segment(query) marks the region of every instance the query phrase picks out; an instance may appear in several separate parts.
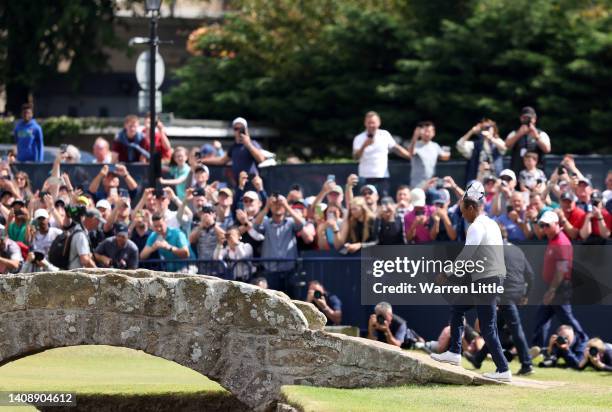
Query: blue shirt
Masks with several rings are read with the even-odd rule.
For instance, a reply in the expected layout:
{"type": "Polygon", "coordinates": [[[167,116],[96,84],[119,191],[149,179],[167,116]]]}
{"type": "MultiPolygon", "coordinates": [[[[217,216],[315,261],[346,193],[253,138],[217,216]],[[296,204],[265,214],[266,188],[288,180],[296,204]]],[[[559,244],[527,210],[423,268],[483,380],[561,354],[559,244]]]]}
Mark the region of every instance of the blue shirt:
{"type": "MultiPolygon", "coordinates": [[[[241,171],[245,171],[250,174],[258,174],[257,164],[256,161],[248,149],[241,143],[235,143],[228,149],[228,155],[232,162],[232,172],[237,182],[241,171]]],[[[252,139],[252,143],[257,149],[261,149],[260,144],[252,139]]]]}
{"type": "MultiPolygon", "coordinates": [[[[180,229],[174,228],[167,228],[166,236],[164,240],[174,247],[181,248],[189,247],[189,243],[185,234],[180,229]]],[[[161,260],[174,260],[179,258],[175,254],[168,250],[162,249],[157,249],[161,260]]],[[[167,263],[165,270],[169,272],[176,271],[185,266],[184,264],[174,263],[167,263]]],[[[146,246],[151,247],[157,241],[159,236],[157,232],[152,232],[146,242],[146,246]]]]}
{"type": "Polygon", "coordinates": [[[27,161],[38,162],[42,162],[44,152],[43,133],[41,128],[37,122],[32,118],[29,122],[25,122],[22,120],[17,121],[14,130],[14,136],[17,147],[17,161],[23,162],[27,161]]]}
{"type": "Polygon", "coordinates": [[[524,233],[518,224],[514,222],[509,218],[507,213],[499,216],[494,219],[497,222],[502,224],[506,229],[508,237],[508,240],[513,241],[521,241],[526,240],[524,233]]]}

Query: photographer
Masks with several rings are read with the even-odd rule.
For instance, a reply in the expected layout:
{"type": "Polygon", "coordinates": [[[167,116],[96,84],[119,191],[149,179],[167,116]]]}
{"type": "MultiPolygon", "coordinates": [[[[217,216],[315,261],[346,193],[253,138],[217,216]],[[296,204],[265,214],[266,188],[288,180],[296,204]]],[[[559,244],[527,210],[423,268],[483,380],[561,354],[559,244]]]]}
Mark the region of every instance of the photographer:
{"type": "Polygon", "coordinates": [[[105,165],[101,168],[99,173],[94,177],[89,186],[89,192],[93,194],[96,200],[107,199],[112,203],[119,198],[119,193],[120,179],[124,180],[128,190],[129,198],[135,198],[138,187],[138,184],[130,174],[126,166],[122,164],[118,164],[116,165],[105,165]]]}
{"type": "Polygon", "coordinates": [[[477,178],[479,165],[486,161],[490,166],[489,172],[495,175],[503,169],[503,156],[506,150],[505,142],[500,138],[497,126],[494,121],[485,118],[473,127],[463,136],[456,142],[456,148],[468,161],[466,165],[466,183],[477,178]]]}
{"type": "Polygon", "coordinates": [[[29,253],[25,262],[19,272],[22,273],[50,272],[56,272],[60,270],[60,269],[52,264],[45,258],[45,254],[42,252],[34,250],[36,251],[29,253]]]}
{"type": "Polygon", "coordinates": [[[583,358],[588,339],[587,335],[579,334],[575,334],[574,330],[571,326],[563,324],[558,329],[556,334],[551,335],[549,342],[547,353],[548,356],[537,366],[542,367],[555,367],[559,358],[563,359],[568,367],[575,369],[579,368],[583,358]]]}
{"type": "Polygon", "coordinates": [[[603,342],[600,338],[592,338],[587,343],[583,357],[578,367],[581,370],[590,364],[594,369],[602,371],[612,371],[612,344],[603,342]]]}
{"type": "Polygon", "coordinates": [[[253,257],[253,247],[248,243],[242,242],[240,230],[238,226],[233,226],[228,229],[226,233],[218,233],[217,238],[217,245],[214,251],[213,257],[215,260],[228,261],[231,268],[233,279],[247,282],[255,271],[255,267],[249,262],[239,262],[242,260],[251,260],[253,257]]]}
{"type": "Polygon", "coordinates": [[[62,233],[61,229],[49,226],[49,212],[45,209],[39,209],[34,212],[34,219],[31,226],[32,249],[41,252],[46,256],[53,241],[56,237],[62,233]]]}
{"type": "Polygon", "coordinates": [[[138,268],[139,258],[139,253],[138,248],[132,241],[128,239],[128,226],[122,223],[117,223],[114,228],[114,236],[106,239],[99,244],[95,250],[94,257],[101,267],[110,267],[120,269],[134,269],[138,268]]]}
{"type": "Polygon", "coordinates": [[[342,315],[342,304],[339,298],[335,295],[329,295],[327,291],[321,283],[317,280],[313,280],[308,283],[308,288],[306,301],[315,305],[327,318],[327,325],[338,325],[341,323],[342,315]]]}
{"type": "MultiPolygon", "coordinates": [[[[86,213],[85,207],[79,206],[65,206],[66,214],[63,228],[68,238],[69,244],[68,265],[67,269],[86,268],[93,268],[97,267],[93,258],[88,232],[84,223],[85,219],[92,219],[85,217],[86,213]]],[[[53,247],[50,250],[50,256],[52,251],[53,247]]]]}
{"type": "Polygon", "coordinates": [[[424,340],[415,332],[408,328],[404,319],[397,315],[393,314],[391,305],[386,302],[380,302],[375,307],[374,314],[370,315],[368,323],[368,332],[367,339],[376,340],[390,344],[399,347],[406,346],[410,346],[416,342],[424,342],[424,340]]]}
{"type": "Polygon", "coordinates": [[[413,210],[405,214],[404,219],[405,231],[407,242],[419,244],[430,242],[432,240],[430,230],[428,227],[428,223],[434,210],[433,206],[426,205],[426,195],[422,188],[416,188],[411,190],[411,195],[413,210]]]}
{"type": "Polygon", "coordinates": [[[411,157],[411,172],[410,183],[413,188],[420,187],[434,176],[438,159],[445,161],[450,160],[450,148],[446,147],[446,151],[435,142],[432,142],[436,132],[434,124],[430,121],[423,121],[418,124],[413,133],[410,145],[408,150],[411,157]]]}
{"type": "Polygon", "coordinates": [[[382,199],[379,214],[379,219],[376,220],[377,225],[375,229],[379,245],[400,245],[405,244],[404,226],[402,217],[396,214],[396,206],[393,201],[393,198],[387,196],[382,199]]]}
{"type": "Polygon", "coordinates": [[[504,227],[508,234],[508,240],[513,241],[523,241],[532,237],[532,232],[528,221],[526,218],[526,211],[524,207],[524,195],[520,192],[514,192],[511,196],[510,204],[508,204],[506,213],[495,218],[495,221],[504,227]]]}
{"type": "Polygon", "coordinates": [[[0,274],[14,273],[18,271],[23,261],[21,251],[17,243],[8,238],[7,233],[5,228],[0,228],[0,274]]]}
{"type": "Polygon", "coordinates": [[[535,152],[527,152],[523,158],[524,169],[519,172],[519,182],[521,190],[537,191],[537,193],[541,193],[546,185],[546,175],[542,170],[537,168],[538,160],[538,154],[535,152]]]}
{"type": "Polygon", "coordinates": [[[515,174],[519,173],[523,165],[522,159],[527,152],[536,152],[538,156],[538,168],[544,170],[544,155],[552,150],[549,136],[543,131],[536,128],[537,116],[535,110],[531,107],[522,107],[519,119],[521,125],[518,130],[511,132],[505,139],[506,148],[512,151],[511,158],[511,168],[515,174]]]}
{"type": "Polygon", "coordinates": [[[491,202],[491,208],[490,217],[498,216],[501,215],[507,211],[507,207],[511,200],[512,194],[515,190],[517,185],[517,180],[515,172],[509,169],[504,169],[499,176],[499,181],[496,183],[498,187],[494,196],[491,202]]]}
{"type": "Polygon", "coordinates": [[[595,190],[590,196],[590,204],[586,204],[586,214],[584,223],[580,231],[580,238],[589,244],[604,244],[609,237],[612,230],[612,215],[602,206],[603,198],[601,192],[595,190]]]}
{"type": "Polygon", "coordinates": [[[428,223],[430,230],[430,236],[432,240],[439,241],[453,241],[457,239],[457,233],[455,226],[461,217],[456,213],[451,213],[449,216],[450,194],[447,189],[440,188],[434,192],[433,201],[434,209],[428,223]]]}

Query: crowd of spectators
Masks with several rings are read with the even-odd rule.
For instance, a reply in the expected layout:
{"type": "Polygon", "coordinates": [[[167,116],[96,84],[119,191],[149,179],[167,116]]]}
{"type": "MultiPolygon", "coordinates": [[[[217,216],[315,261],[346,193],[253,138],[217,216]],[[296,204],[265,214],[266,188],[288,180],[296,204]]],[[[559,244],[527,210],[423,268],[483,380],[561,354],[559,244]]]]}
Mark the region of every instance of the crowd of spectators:
{"type": "MultiPolygon", "coordinates": [[[[93,153],[100,170],[87,187],[73,183],[61,169],[63,163],[79,162],[78,148],[63,146],[43,187],[32,187],[27,174],[19,170],[19,161],[42,161],[43,137],[41,128],[33,118],[32,106],[24,105],[22,118],[15,127],[16,155],[0,163],[0,272],[56,271],[62,268],[93,267],[135,268],[141,266],[196,273],[218,273],[222,264],[230,267],[233,279],[261,284],[266,279],[270,287],[293,291],[295,259],[304,250],[320,250],[351,254],[375,245],[425,244],[434,241],[464,241],[467,227],[457,201],[463,194],[463,188],[450,176],[435,176],[436,162],[450,159],[450,148],[435,143],[435,125],[427,120],[418,124],[406,146],[397,143],[388,131],[381,129],[381,117],[373,111],[365,114],[364,131],[353,140],[353,155],[359,162],[358,172],[342,182],[329,175],[318,193],[306,193],[298,183],[291,186],[287,193],[269,192],[258,173],[258,165],[267,158],[262,146],[250,136],[247,120],[239,117],[232,122],[234,142],[225,152],[218,142],[197,148],[173,147],[161,121],[156,122],[155,149],[162,161],[164,174],[152,187],[142,187],[125,165],[149,161],[148,116],[141,128],[138,116],[126,116],[124,126],[112,143],[101,137],[94,142],[93,153]],[[390,150],[411,161],[410,179],[391,193],[387,163],[390,150]],[[232,175],[227,182],[209,180],[209,166],[231,164],[232,175]],[[248,260],[260,257],[260,265],[248,260]]],[[[485,212],[502,226],[510,243],[548,237],[540,219],[549,211],[557,217],[560,229],[569,239],[591,244],[604,244],[612,232],[612,170],[606,175],[605,188],[596,188],[578,168],[571,155],[566,155],[550,176],[543,172],[545,154],[551,151],[551,138],[537,126],[535,109],[526,106],[519,115],[517,128],[503,140],[494,120],[484,119],[457,140],[456,150],[467,159],[466,172],[468,179],[481,181],[485,188],[485,212]],[[511,153],[511,167],[504,170],[501,156],[511,153]]],[[[382,304],[370,320],[368,334],[373,338],[387,337],[394,343],[397,331],[406,329],[388,307],[382,304]]],[[[341,303],[319,283],[309,285],[308,296],[336,325],[341,322],[341,303]]],[[[606,356],[611,357],[603,345],[593,343],[606,356]]],[[[580,356],[575,365],[583,365],[584,357],[580,356]]],[[[414,332],[413,341],[424,341],[414,332]]]]}

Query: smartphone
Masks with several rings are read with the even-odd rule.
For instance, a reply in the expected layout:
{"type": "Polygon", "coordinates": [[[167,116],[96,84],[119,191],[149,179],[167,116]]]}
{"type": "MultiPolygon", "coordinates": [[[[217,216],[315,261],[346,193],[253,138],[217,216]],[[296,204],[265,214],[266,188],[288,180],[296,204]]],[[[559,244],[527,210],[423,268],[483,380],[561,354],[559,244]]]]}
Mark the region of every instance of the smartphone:
{"type": "Polygon", "coordinates": [[[120,197],[125,198],[129,198],[129,191],[127,189],[121,188],[118,191],[119,198],[120,197]]]}
{"type": "Polygon", "coordinates": [[[415,210],[415,216],[423,216],[425,212],[423,211],[425,210],[419,209],[417,210],[415,210]]]}
{"type": "Polygon", "coordinates": [[[110,197],[117,196],[118,194],[118,189],[113,187],[109,189],[109,195],[110,197]]]}
{"type": "Polygon", "coordinates": [[[586,205],[586,212],[588,213],[592,213],[593,209],[593,205],[590,203],[586,205]]]}
{"type": "Polygon", "coordinates": [[[67,144],[61,144],[59,147],[59,149],[61,153],[65,153],[67,149],[67,144]]]}
{"type": "Polygon", "coordinates": [[[34,254],[34,260],[39,262],[43,260],[44,258],[44,254],[41,252],[35,251],[34,254]]]}
{"type": "Polygon", "coordinates": [[[507,209],[506,207],[507,213],[508,213],[512,212],[514,209],[512,205],[507,205],[507,209]]]}
{"type": "Polygon", "coordinates": [[[226,188],[228,187],[227,183],[223,182],[219,182],[217,188],[220,189],[226,188]]]}
{"type": "Polygon", "coordinates": [[[335,175],[331,174],[329,176],[328,174],[326,181],[331,181],[335,182],[335,175]]]}

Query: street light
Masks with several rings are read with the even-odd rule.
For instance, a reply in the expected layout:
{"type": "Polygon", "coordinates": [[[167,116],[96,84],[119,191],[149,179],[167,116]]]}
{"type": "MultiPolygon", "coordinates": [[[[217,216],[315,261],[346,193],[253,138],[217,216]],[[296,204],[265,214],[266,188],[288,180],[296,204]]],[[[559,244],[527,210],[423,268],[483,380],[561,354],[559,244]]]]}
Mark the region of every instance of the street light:
{"type": "Polygon", "coordinates": [[[158,175],[161,171],[160,156],[156,156],[155,149],[156,115],[156,86],[155,74],[156,66],[156,59],[159,40],[157,34],[157,21],[160,13],[161,3],[162,0],[145,0],[145,11],[150,14],[150,27],[149,44],[150,48],[149,57],[149,101],[150,123],[149,128],[150,148],[149,171],[149,183],[150,187],[156,187],[158,175]]]}

